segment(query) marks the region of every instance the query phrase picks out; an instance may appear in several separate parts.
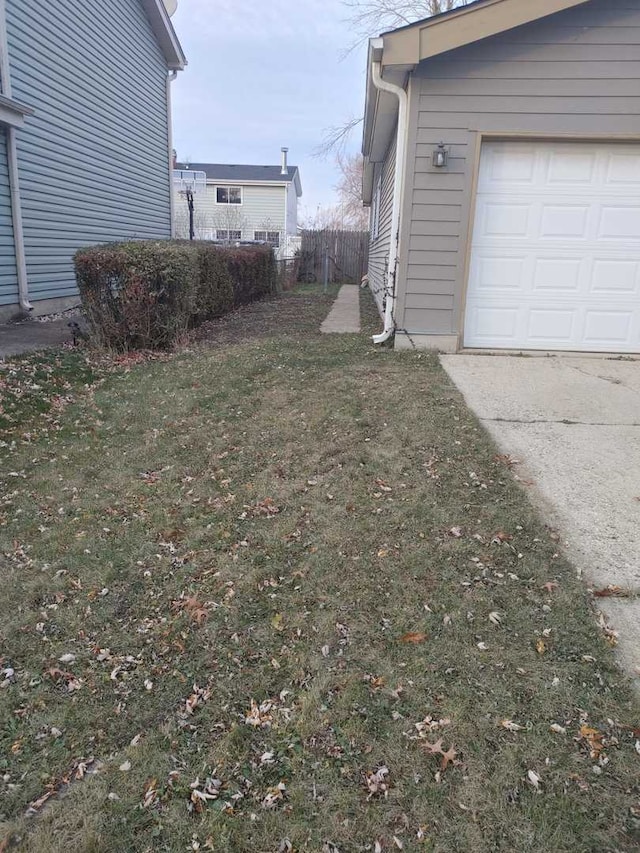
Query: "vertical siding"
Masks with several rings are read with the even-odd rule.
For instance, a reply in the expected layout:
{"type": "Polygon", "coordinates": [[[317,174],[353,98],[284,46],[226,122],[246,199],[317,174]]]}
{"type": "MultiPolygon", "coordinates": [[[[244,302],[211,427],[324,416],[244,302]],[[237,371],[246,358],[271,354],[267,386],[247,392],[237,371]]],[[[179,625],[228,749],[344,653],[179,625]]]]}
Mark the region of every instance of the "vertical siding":
{"type": "Polygon", "coordinates": [[[11,203],[7,163],[6,132],[0,129],[0,305],[13,304],[18,303],[18,290],[11,203]]]}
{"type": "Polygon", "coordinates": [[[392,140],[383,163],[376,165],[374,177],[374,204],[378,185],[381,189],[378,231],[376,238],[371,230],[368,272],[370,288],[382,313],[392,235],[391,231],[394,194],[394,185],[396,154],[396,132],[394,131],[392,140]]]}
{"type": "MultiPolygon", "coordinates": [[[[248,185],[242,187],[242,205],[220,205],[216,203],[216,185],[208,183],[206,193],[195,195],[195,210],[194,221],[198,237],[206,239],[215,238],[215,230],[220,229],[242,230],[243,239],[254,239],[255,230],[269,230],[284,233],[285,223],[285,198],[286,186],[270,186],[248,185]]],[[[176,197],[176,231],[179,236],[185,236],[188,231],[188,215],[185,199],[178,193],[176,197]]],[[[220,186],[233,185],[221,182],[220,186]]]]}
{"type": "Polygon", "coordinates": [[[73,251],[84,245],[123,239],[170,237],[170,186],[168,170],[168,121],[166,99],[166,63],[139,0],[60,0],[7,0],[7,19],[13,96],[36,109],[17,137],[27,268],[31,299],[71,296],[76,292],[72,262],[73,251]]]}
{"type": "Polygon", "coordinates": [[[470,197],[479,133],[538,133],[547,135],[640,134],[640,0],[594,0],[589,4],[542,20],[420,64],[411,81],[417,99],[415,143],[410,151],[406,184],[411,217],[403,231],[401,298],[403,310],[398,323],[416,334],[458,334],[461,325],[467,240],[470,224],[470,197]],[[448,168],[437,170],[431,164],[432,150],[442,140],[452,151],[448,168]]]}

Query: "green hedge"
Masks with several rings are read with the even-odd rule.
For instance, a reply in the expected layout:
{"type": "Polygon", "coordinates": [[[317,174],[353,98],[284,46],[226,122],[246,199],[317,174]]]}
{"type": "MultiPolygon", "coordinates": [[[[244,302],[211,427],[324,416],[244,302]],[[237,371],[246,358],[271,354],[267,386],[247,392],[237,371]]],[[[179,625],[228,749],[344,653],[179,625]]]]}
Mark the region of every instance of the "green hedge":
{"type": "Polygon", "coordinates": [[[119,243],[80,249],[75,256],[76,278],[93,339],[99,344],[120,351],[132,349],[165,349],[171,347],[188,328],[224,314],[233,308],[277,292],[276,263],[270,247],[222,247],[207,242],[164,241],[119,243]]]}

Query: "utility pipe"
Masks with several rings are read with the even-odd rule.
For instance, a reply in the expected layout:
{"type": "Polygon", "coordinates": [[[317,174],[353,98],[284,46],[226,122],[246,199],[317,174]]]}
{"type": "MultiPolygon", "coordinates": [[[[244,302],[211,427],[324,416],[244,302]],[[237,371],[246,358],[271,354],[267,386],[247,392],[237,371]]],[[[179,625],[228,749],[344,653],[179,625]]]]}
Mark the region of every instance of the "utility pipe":
{"type": "Polygon", "coordinates": [[[400,237],[400,211],[402,202],[407,143],[408,101],[408,95],[405,89],[382,79],[381,68],[381,62],[375,60],[372,64],[372,81],[377,89],[393,94],[398,98],[399,108],[397,130],[397,139],[391,229],[391,240],[386,288],[386,302],[383,332],[372,337],[374,344],[382,344],[391,338],[395,330],[395,322],[396,284],[400,237]]]}
{"type": "Polygon", "coordinates": [[[10,189],[17,275],[19,300],[19,304],[23,311],[28,312],[32,311],[34,307],[29,300],[28,281],[24,240],[19,181],[17,149],[16,145],[15,128],[7,125],[6,132],[7,158],[10,189]]]}
{"type": "MultiPolygon", "coordinates": [[[[6,130],[6,141],[8,174],[10,189],[16,265],[19,300],[19,304],[23,311],[33,311],[33,306],[29,300],[27,271],[22,219],[19,183],[18,160],[16,142],[16,131],[14,127],[7,125],[6,130]]],[[[12,97],[6,21],[6,5],[5,0],[0,0],[0,66],[1,88],[2,94],[8,98],[12,97]]]]}

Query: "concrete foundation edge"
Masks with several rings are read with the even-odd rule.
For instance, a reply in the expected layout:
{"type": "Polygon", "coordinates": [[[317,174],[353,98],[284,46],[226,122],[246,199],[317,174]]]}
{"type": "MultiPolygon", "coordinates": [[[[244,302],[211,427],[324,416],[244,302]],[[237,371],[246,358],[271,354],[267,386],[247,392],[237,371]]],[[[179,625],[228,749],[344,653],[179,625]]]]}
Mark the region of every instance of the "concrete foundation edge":
{"type": "MultiPolygon", "coordinates": [[[[80,297],[77,295],[74,296],[40,300],[31,300],[33,307],[33,311],[29,312],[29,316],[40,316],[57,313],[71,309],[80,305],[80,297]]],[[[25,312],[21,308],[19,303],[5,305],[0,305],[0,323],[5,322],[9,322],[25,316],[25,312]]]]}
{"type": "Polygon", "coordinates": [[[399,350],[416,349],[424,349],[433,350],[444,353],[456,353],[458,350],[458,335],[452,335],[408,334],[404,332],[397,332],[395,336],[395,349],[399,350]]]}

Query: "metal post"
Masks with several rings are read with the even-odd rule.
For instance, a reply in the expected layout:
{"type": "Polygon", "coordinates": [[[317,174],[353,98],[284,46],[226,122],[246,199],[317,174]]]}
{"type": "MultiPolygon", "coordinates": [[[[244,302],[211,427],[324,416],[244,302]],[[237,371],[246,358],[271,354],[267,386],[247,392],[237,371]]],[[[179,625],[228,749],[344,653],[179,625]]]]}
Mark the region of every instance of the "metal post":
{"type": "Polygon", "coordinates": [[[194,202],[193,193],[191,189],[186,189],[186,196],[189,212],[189,238],[192,242],[195,238],[194,219],[194,202]]]}
{"type": "Polygon", "coordinates": [[[323,271],[323,289],[324,293],[327,293],[329,280],[329,249],[327,245],[324,252],[323,271]]]}

